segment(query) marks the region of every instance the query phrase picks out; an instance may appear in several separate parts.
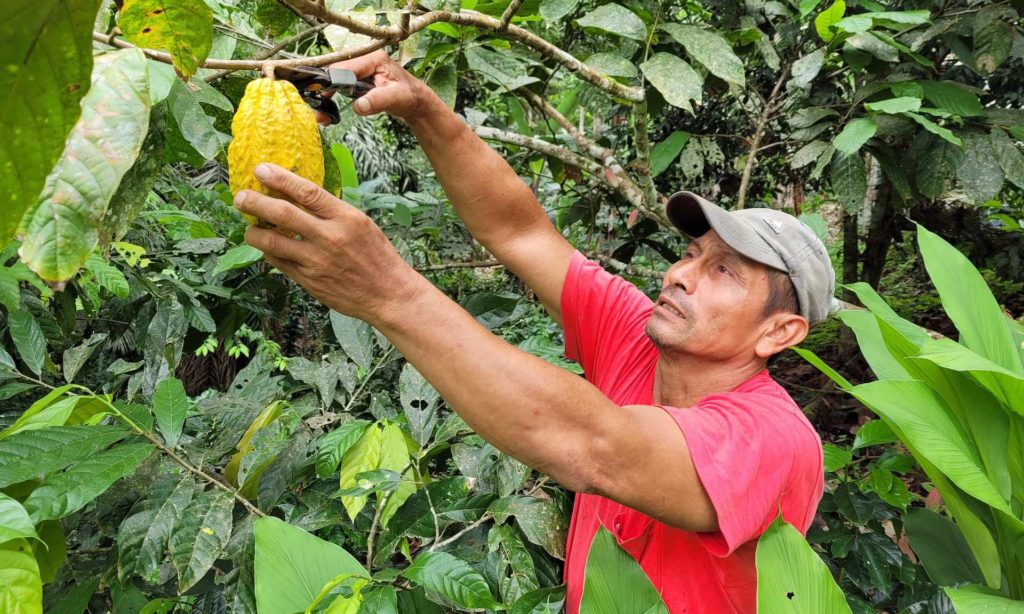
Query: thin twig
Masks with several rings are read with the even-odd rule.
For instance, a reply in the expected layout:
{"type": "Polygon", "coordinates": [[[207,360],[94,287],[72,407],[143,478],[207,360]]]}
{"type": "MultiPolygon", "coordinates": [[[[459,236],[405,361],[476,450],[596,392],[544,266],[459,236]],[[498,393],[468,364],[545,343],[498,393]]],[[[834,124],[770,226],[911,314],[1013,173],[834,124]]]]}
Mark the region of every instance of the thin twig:
{"type": "Polygon", "coordinates": [[[428,272],[468,268],[482,268],[502,266],[502,263],[495,259],[488,259],[490,260],[452,262],[435,265],[429,265],[418,267],[415,270],[419,272],[428,272]]]}
{"type": "MultiPolygon", "coordinates": [[[[756,121],[754,134],[750,142],[750,146],[742,175],[735,209],[744,209],[751,177],[757,154],[761,151],[760,144],[765,132],[767,125],[781,106],[776,101],[781,89],[789,74],[792,64],[787,64],[782,71],[767,100],[762,99],[762,110],[756,121]]],[[[751,87],[750,91],[757,93],[755,89],[751,87]]]]}
{"type": "Polygon", "coordinates": [[[502,15],[498,31],[502,33],[506,31],[513,17],[523,4],[525,0],[512,0],[502,15]]]}
{"type": "MultiPolygon", "coordinates": [[[[328,24],[319,24],[301,32],[262,52],[252,59],[257,60],[263,60],[271,58],[292,45],[306,38],[323,30],[328,24]]],[[[205,77],[204,81],[210,83],[236,71],[232,69],[225,69],[205,77]]]]}

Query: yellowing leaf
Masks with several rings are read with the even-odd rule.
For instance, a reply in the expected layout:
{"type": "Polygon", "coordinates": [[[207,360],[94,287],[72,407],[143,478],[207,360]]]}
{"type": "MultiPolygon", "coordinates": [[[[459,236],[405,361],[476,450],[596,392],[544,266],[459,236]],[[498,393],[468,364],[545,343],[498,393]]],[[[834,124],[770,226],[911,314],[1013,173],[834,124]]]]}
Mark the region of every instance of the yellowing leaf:
{"type": "MultiPolygon", "coordinates": [[[[377,469],[380,461],[383,436],[383,429],[379,423],[375,423],[367,428],[360,439],[349,449],[342,460],[340,475],[340,489],[346,489],[357,485],[356,476],[360,473],[377,469]]],[[[362,509],[367,500],[367,496],[348,496],[341,497],[341,501],[351,519],[355,518],[362,509]]]]}
{"type": "Polygon", "coordinates": [[[126,0],[118,16],[118,24],[126,39],[137,46],[168,51],[172,57],[175,69],[186,78],[191,77],[206,59],[212,46],[213,36],[213,12],[203,0],[126,0]]]}

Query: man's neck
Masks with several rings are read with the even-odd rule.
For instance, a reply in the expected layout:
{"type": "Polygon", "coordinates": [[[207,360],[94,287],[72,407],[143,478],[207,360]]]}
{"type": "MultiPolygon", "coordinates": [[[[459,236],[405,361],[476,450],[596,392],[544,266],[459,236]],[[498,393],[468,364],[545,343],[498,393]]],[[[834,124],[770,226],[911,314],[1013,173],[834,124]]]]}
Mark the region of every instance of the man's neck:
{"type": "Polygon", "coordinates": [[[718,361],[711,362],[692,355],[682,355],[668,356],[662,353],[656,365],[654,387],[654,403],[676,407],[689,407],[694,405],[701,399],[711,394],[726,392],[734,389],[765,368],[763,361],[749,361],[743,364],[725,363],[718,361]]]}

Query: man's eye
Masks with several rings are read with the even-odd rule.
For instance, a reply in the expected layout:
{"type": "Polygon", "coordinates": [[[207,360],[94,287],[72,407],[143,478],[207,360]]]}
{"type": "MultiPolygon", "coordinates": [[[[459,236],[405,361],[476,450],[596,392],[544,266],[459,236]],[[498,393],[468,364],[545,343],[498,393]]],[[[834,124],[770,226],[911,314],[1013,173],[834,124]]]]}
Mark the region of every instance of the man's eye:
{"type": "Polygon", "coordinates": [[[695,254],[691,252],[685,252],[684,255],[684,259],[691,259],[695,257],[695,254]]]}
{"type": "Polygon", "coordinates": [[[731,276],[732,274],[731,270],[727,267],[724,265],[718,265],[718,271],[723,274],[729,275],[731,276]]]}

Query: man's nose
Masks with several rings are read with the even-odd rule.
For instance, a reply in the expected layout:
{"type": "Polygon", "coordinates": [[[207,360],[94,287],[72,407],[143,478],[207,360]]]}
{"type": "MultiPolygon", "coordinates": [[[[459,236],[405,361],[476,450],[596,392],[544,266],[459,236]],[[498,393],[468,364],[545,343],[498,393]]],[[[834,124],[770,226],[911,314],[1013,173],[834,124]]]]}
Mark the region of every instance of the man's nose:
{"type": "Polygon", "coordinates": [[[699,273],[697,264],[693,262],[679,261],[667,271],[664,280],[663,285],[666,289],[670,286],[677,286],[683,290],[688,294],[693,294],[697,286],[697,282],[699,273]]]}

